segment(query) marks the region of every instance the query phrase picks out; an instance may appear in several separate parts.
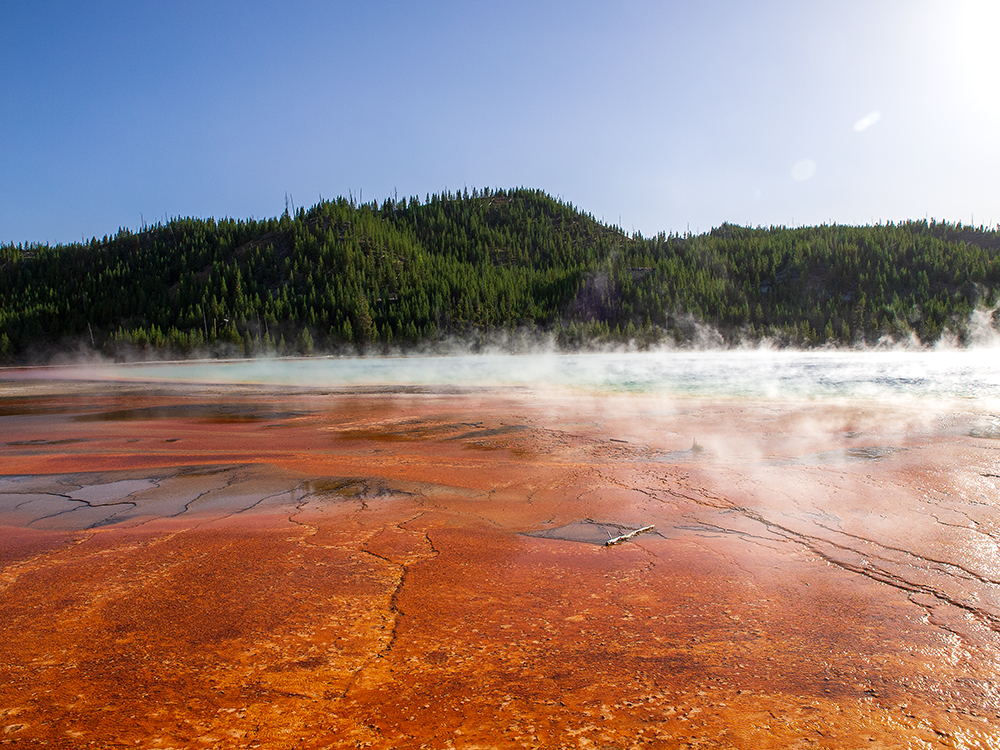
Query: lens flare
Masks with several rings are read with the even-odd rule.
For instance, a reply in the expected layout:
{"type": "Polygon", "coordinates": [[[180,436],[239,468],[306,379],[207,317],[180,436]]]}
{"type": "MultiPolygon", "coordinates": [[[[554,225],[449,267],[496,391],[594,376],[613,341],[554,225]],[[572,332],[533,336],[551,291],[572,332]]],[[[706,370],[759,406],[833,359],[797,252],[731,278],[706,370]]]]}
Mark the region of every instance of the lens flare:
{"type": "Polygon", "coordinates": [[[791,170],[791,174],[794,180],[799,181],[804,181],[809,179],[815,174],[817,166],[815,162],[811,159],[802,159],[795,164],[791,170]]]}
{"type": "Polygon", "coordinates": [[[853,127],[855,132],[863,132],[878,122],[881,118],[881,113],[877,111],[873,111],[856,121],[853,127]]]}

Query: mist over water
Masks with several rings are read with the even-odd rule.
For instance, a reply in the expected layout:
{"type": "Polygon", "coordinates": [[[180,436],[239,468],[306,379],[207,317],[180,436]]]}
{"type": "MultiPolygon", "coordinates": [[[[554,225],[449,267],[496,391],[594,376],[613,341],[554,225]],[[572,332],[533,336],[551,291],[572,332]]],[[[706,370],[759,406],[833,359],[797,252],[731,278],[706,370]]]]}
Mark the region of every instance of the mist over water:
{"type": "Polygon", "coordinates": [[[966,349],[947,351],[842,351],[748,350],[562,354],[551,353],[389,357],[336,357],[143,363],[127,365],[107,364],[49,368],[46,376],[80,379],[219,384],[252,384],[320,387],[394,386],[571,388],[588,391],[764,398],[822,398],[827,397],[972,399],[993,401],[1000,398],[1000,349],[966,349]]]}

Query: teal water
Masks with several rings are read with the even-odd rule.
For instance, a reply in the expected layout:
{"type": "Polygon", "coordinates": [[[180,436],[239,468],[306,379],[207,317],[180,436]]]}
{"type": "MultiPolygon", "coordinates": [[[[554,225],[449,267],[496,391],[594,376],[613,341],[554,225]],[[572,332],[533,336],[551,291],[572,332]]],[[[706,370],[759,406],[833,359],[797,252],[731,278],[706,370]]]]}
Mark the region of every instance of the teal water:
{"type": "Polygon", "coordinates": [[[784,397],[921,397],[1000,400],[1000,348],[945,351],[789,351],[745,350],[602,354],[557,354],[267,359],[81,366],[77,368],[55,368],[68,377],[108,380],[290,385],[313,387],[390,386],[487,386],[563,387],[602,391],[769,398],[784,397]]]}

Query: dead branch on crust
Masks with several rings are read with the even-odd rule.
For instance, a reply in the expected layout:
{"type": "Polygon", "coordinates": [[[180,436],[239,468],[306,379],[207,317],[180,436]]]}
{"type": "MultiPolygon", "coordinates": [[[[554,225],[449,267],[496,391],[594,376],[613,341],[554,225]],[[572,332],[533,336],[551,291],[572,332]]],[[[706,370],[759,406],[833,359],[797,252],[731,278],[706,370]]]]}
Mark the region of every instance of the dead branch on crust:
{"type": "Polygon", "coordinates": [[[654,530],[654,525],[648,525],[610,539],[603,545],[607,547],[612,546],[629,539],[643,532],[654,530]]]}

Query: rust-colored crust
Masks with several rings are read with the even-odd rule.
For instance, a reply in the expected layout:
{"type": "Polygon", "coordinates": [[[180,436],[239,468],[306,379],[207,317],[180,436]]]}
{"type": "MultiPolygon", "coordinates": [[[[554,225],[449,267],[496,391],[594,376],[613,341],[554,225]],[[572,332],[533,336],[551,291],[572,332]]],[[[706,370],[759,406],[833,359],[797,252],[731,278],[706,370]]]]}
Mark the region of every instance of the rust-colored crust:
{"type": "Polygon", "coordinates": [[[186,748],[835,747],[994,747],[999,731],[997,688],[999,600],[997,443],[975,428],[976,414],[868,404],[748,402],[500,391],[362,394],[203,387],[158,389],[80,383],[62,387],[22,382],[0,394],[0,744],[20,746],[186,748]],[[655,525],[655,529],[613,547],[602,547],[600,533],[655,525]]]}

